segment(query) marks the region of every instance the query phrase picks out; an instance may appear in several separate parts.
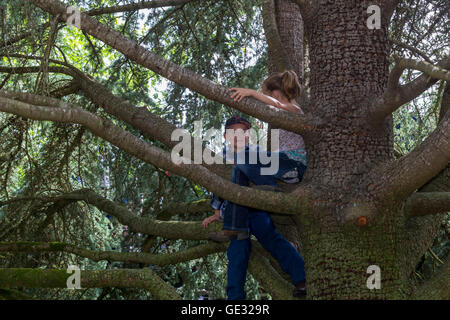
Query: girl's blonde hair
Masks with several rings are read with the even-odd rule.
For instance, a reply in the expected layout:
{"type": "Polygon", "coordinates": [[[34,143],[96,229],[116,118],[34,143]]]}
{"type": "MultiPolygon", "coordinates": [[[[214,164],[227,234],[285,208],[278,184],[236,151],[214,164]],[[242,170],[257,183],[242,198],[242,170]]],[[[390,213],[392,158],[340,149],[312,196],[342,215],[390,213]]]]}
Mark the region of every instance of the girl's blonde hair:
{"type": "Polygon", "coordinates": [[[290,100],[297,98],[300,94],[301,86],[297,75],[293,70],[288,70],[281,73],[278,72],[271,75],[263,82],[262,86],[262,90],[271,92],[275,90],[279,90],[290,100]]]}

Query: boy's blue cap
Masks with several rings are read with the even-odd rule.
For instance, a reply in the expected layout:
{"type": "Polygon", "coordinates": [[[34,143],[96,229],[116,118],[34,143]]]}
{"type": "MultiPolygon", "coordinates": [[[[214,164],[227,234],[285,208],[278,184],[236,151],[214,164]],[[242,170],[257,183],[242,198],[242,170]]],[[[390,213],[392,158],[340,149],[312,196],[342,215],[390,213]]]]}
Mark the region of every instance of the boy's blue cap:
{"type": "Polygon", "coordinates": [[[247,129],[250,129],[251,127],[251,125],[248,120],[240,116],[233,116],[226,121],[225,125],[225,129],[226,129],[235,124],[243,124],[247,126],[247,129]]]}

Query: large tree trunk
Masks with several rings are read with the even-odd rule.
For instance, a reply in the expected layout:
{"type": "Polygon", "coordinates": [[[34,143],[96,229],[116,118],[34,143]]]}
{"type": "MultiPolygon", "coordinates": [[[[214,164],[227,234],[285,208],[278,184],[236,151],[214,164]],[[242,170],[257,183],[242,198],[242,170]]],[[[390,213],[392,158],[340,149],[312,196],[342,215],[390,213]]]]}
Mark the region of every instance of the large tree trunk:
{"type": "MultiPolygon", "coordinates": [[[[362,177],[372,168],[393,158],[393,129],[391,116],[374,130],[364,124],[364,117],[368,111],[370,101],[365,97],[382,95],[387,83],[389,72],[389,47],[386,24],[379,30],[369,30],[366,24],[368,3],[360,2],[339,0],[320,4],[313,18],[305,22],[310,50],[311,70],[311,97],[316,113],[327,121],[314,139],[306,139],[308,154],[308,168],[303,180],[325,189],[326,198],[321,200],[316,211],[301,218],[302,232],[302,242],[304,246],[308,287],[311,298],[327,299],[332,298],[401,298],[407,276],[403,271],[405,249],[400,245],[403,241],[405,219],[398,207],[393,207],[384,212],[377,212],[378,220],[369,227],[353,225],[343,227],[339,220],[345,209],[353,206],[354,196],[369,192],[362,188],[355,192],[362,177]],[[381,267],[381,289],[369,290],[366,284],[368,277],[367,268],[372,265],[381,267]]],[[[369,197],[368,205],[377,208],[379,199],[369,197]]]]}

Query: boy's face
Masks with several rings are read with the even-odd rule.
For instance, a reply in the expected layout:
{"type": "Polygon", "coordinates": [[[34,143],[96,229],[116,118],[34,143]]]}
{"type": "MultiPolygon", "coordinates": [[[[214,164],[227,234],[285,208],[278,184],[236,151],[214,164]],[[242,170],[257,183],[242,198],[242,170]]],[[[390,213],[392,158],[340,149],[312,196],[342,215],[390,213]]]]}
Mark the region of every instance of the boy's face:
{"type": "Polygon", "coordinates": [[[233,145],[235,151],[244,148],[247,143],[248,145],[249,137],[247,133],[248,127],[244,124],[240,123],[229,126],[225,131],[224,136],[225,140],[232,145],[233,145]]]}

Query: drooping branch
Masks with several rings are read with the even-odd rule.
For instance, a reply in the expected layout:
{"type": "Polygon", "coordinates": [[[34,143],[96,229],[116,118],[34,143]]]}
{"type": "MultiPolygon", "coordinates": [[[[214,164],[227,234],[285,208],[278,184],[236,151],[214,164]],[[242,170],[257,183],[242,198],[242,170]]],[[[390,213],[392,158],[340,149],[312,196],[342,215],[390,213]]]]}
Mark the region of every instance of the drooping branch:
{"type": "MultiPolygon", "coordinates": [[[[181,6],[187,3],[202,0],[155,0],[151,1],[141,1],[136,3],[111,7],[99,8],[94,9],[84,12],[91,16],[96,16],[104,14],[123,12],[135,11],[143,9],[148,9],[165,7],[172,6],[181,6]]],[[[4,43],[0,43],[0,48],[6,47],[18,42],[31,36],[35,31],[29,31],[6,40],[4,43]]],[[[46,23],[39,27],[44,30],[50,26],[50,22],[46,23]]]]}
{"type": "MultiPolygon", "coordinates": [[[[5,242],[0,242],[0,252],[65,252],[88,258],[94,261],[106,260],[111,261],[120,261],[133,262],[163,266],[191,260],[211,254],[225,251],[227,247],[226,243],[211,243],[203,244],[179,252],[168,254],[152,254],[129,252],[113,252],[104,251],[98,252],[76,247],[65,243],[15,242],[17,243],[5,242]]],[[[249,272],[264,286],[265,290],[269,292],[274,299],[292,299],[292,293],[293,285],[284,280],[273,268],[260,251],[263,248],[256,248],[259,250],[252,250],[249,262],[249,272]]],[[[26,281],[25,279],[20,278],[14,282],[10,282],[6,287],[52,287],[56,283],[52,281],[45,284],[38,280],[31,282],[26,281]]],[[[81,288],[96,287],[95,283],[86,280],[87,284],[82,281],[81,288]]],[[[114,285],[109,282],[102,287],[121,287],[124,285],[115,283],[114,285]]],[[[254,246],[261,247],[258,243],[252,240],[254,246]]],[[[140,287],[140,283],[137,284],[133,283],[132,287],[140,287]]],[[[81,279],[85,276],[85,271],[81,271],[81,279]]],[[[0,280],[1,276],[2,269],[0,269],[0,280]]]]}
{"type": "MultiPolygon", "coordinates": [[[[7,47],[22,40],[27,38],[37,31],[35,30],[31,31],[29,31],[22,34],[18,35],[6,40],[5,42],[0,44],[0,49],[7,47]]],[[[41,28],[40,29],[44,30],[50,26],[50,22],[48,22],[39,27],[41,28]]],[[[37,28],[32,28],[35,29],[37,28]]]]}
{"type": "MultiPolygon", "coordinates": [[[[98,208],[100,210],[117,218],[120,223],[128,226],[133,232],[159,236],[169,239],[202,240],[206,240],[209,232],[213,231],[218,227],[217,224],[212,224],[205,230],[201,225],[201,221],[171,221],[148,218],[139,216],[125,207],[107,199],[99,195],[91,189],[81,189],[55,196],[45,197],[21,197],[13,198],[7,201],[0,202],[0,206],[7,205],[19,201],[31,200],[43,203],[53,202],[55,206],[64,206],[79,201],[83,201],[98,208]]],[[[167,216],[171,215],[167,212],[167,216]]]]}
{"type": "MultiPolygon", "coordinates": [[[[125,269],[103,270],[80,270],[80,282],[81,288],[108,288],[112,287],[131,288],[137,288],[149,290],[152,295],[157,299],[164,300],[177,300],[181,299],[173,287],[164,281],[150,269],[125,269]]],[[[68,288],[67,281],[71,274],[67,273],[67,270],[49,269],[11,268],[0,268],[0,282],[4,288],[68,288]]]]}
{"type": "Polygon", "coordinates": [[[85,126],[94,134],[112,143],[123,150],[146,162],[189,179],[226,199],[232,199],[235,203],[269,211],[290,214],[297,214],[303,211],[311,203],[307,188],[302,187],[297,191],[302,197],[267,191],[262,191],[240,186],[218,176],[201,165],[194,164],[174,163],[170,153],[149,144],[117,126],[108,120],[77,107],[61,108],[36,106],[5,98],[0,97],[0,111],[11,113],[35,120],[46,120],[67,123],[76,123],[85,126]]]}
{"type": "Polygon", "coordinates": [[[379,99],[375,99],[370,107],[367,116],[367,121],[372,125],[376,126],[383,122],[386,117],[403,105],[416,98],[440,79],[449,81],[450,77],[450,57],[446,57],[435,66],[426,62],[423,62],[410,59],[397,59],[397,62],[389,76],[388,86],[385,92],[379,99]],[[399,79],[401,75],[406,68],[418,70],[424,73],[412,81],[404,85],[399,85],[399,79]]]}
{"type": "MultiPolygon", "coordinates": [[[[22,67],[8,67],[0,66],[0,73],[18,74],[35,73],[40,72],[40,67],[36,66],[22,67]]],[[[47,70],[48,72],[57,73],[64,73],[65,69],[64,67],[54,66],[49,66],[47,70]]]]}
{"type": "Polygon", "coordinates": [[[163,221],[145,217],[141,217],[129,210],[124,206],[118,204],[99,195],[95,192],[89,189],[82,189],[54,197],[46,198],[42,198],[41,201],[59,201],[63,199],[68,200],[83,201],[98,208],[100,210],[116,217],[121,224],[126,225],[134,232],[158,236],[168,239],[202,240],[206,240],[209,232],[214,231],[219,226],[216,224],[212,224],[206,229],[203,228],[200,221],[163,221]]]}
{"type": "Polygon", "coordinates": [[[416,192],[410,196],[407,200],[405,204],[405,209],[407,213],[411,216],[420,216],[439,213],[450,212],[450,192],[416,192]]]}
{"type": "Polygon", "coordinates": [[[62,252],[71,253],[97,262],[102,260],[126,262],[131,262],[163,266],[175,264],[196,259],[215,253],[224,251],[228,248],[225,244],[212,242],[203,244],[176,252],[170,253],[152,254],[141,252],[127,252],[105,251],[94,251],[78,247],[70,244],[57,242],[46,243],[40,242],[0,242],[0,252],[62,252]]]}
{"type": "Polygon", "coordinates": [[[39,91],[43,92],[47,92],[47,88],[49,79],[48,78],[48,74],[49,58],[55,42],[58,31],[58,20],[55,16],[52,21],[51,20],[49,35],[45,49],[43,58],[41,62],[41,69],[38,75],[38,79],[36,87],[39,91]]]}
{"type": "Polygon", "coordinates": [[[415,299],[420,300],[450,300],[450,281],[449,283],[450,275],[450,255],[444,262],[444,263],[433,277],[433,278],[426,282],[420,287],[418,289],[414,297],[415,299]]]}
{"type": "Polygon", "coordinates": [[[275,12],[275,0],[262,0],[262,14],[264,31],[266,39],[268,45],[268,49],[270,56],[273,60],[278,70],[281,72],[285,70],[292,70],[293,67],[286,52],[283,44],[281,41],[276,21],[275,12]]]}
{"type": "MultiPolygon", "coordinates": [[[[171,136],[172,132],[178,128],[150,111],[145,107],[139,107],[111,93],[111,91],[92,78],[74,67],[63,62],[50,59],[49,62],[59,64],[65,66],[50,66],[48,70],[52,72],[64,74],[71,76],[80,88],[92,102],[103,108],[108,113],[124,121],[140,131],[143,135],[152,140],[157,140],[169,147],[173,147],[178,144],[178,141],[172,141],[171,136]]],[[[32,102],[39,100],[39,105],[48,105],[49,102],[41,102],[42,98],[35,96],[30,99],[23,97],[31,95],[26,93],[18,93],[2,91],[2,96],[7,97],[13,97],[27,103],[36,104],[32,102]]],[[[18,74],[39,72],[39,67],[0,67],[0,72],[4,72],[18,74]]],[[[42,57],[28,56],[17,54],[13,54],[9,56],[27,59],[42,60],[42,57]]]]}
{"type": "MultiPolygon", "coordinates": [[[[201,94],[207,98],[224,104],[282,128],[290,131],[305,135],[316,129],[321,120],[315,118],[310,114],[303,115],[295,114],[285,111],[277,111],[267,107],[262,103],[252,98],[245,98],[240,102],[236,102],[232,99],[228,88],[215,83],[210,80],[200,76],[193,71],[183,68],[176,64],[152,53],[134,41],[127,38],[119,32],[97,21],[85,14],[81,13],[81,29],[87,33],[109,45],[123,54],[130,59],[143,66],[178,84],[201,94]]],[[[54,15],[60,15],[61,21],[67,21],[69,17],[66,5],[56,0],[41,1],[37,0],[28,0],[33,4],[54,15]]]]}

